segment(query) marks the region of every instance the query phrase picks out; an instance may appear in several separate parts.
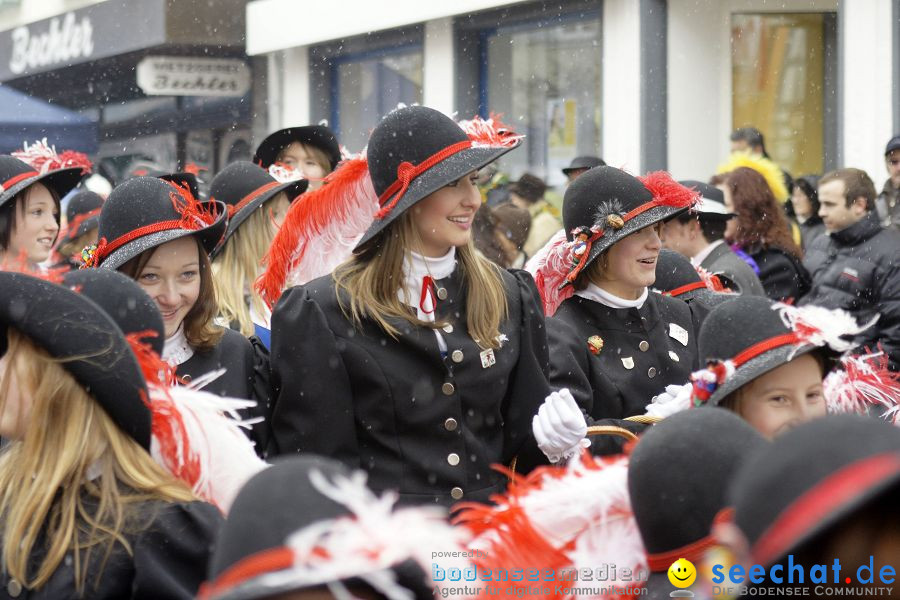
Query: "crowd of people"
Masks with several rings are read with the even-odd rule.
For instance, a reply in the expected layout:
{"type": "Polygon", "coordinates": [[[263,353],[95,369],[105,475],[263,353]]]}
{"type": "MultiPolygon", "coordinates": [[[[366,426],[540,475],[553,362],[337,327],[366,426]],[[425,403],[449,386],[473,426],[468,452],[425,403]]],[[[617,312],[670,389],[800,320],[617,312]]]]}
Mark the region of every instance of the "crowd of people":
{"type": "MultiPolygon", "coordinates": [[[[38,144],[0,159],[0,321],[4,325],[0,384],[0,598],[414,598],[503,595],[666,597],[676,584],[670,569],[681,559],[697,566],[694,594],[704,597],[752,593],[713,591],[716,568],[802,564],[892,565],[900,558],[900,523],[894,503],[900,491],[900,221],[895,210],[900,178],[900,135],[884,149],[889,179],[879,196],[869,175],[853,167],[793,179],[766,155],[761,133],[748,127],[733,134],[734,152],[716,173],[678,182],[666,171],[634,175],[589,155],[571,160],[561,206],[547,199],[547,184],[528,172],[509,183],[495,163],[523,139],[496,118],[457,121],[425,106],[409,106],[384,115],[361,155],[349,155],[325,125],[286,128],[264,138],[252,161],[230,163],[212,178],[204,195],[194,172],[134,174],[103,196],[84,188],[88,157],[38,144]],[[584,573],[605,565],[618,573],[601,581],[560,579],[562,571],[584,573]]],[[[751,585],[782,585],[775,577],[751,585]]]]}

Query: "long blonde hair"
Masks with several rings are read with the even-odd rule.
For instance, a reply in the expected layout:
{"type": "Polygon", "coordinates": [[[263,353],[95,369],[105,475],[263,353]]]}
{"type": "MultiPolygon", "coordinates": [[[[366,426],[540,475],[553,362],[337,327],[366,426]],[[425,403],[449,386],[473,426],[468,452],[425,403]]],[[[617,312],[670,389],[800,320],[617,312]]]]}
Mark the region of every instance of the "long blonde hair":
{"type": "Polygon", "coordinates": [[[240,331],[245,337],[255,333],[250,311],[244,296],[249,293],[250,304],[257,314],[264,314],[267,306],[252,285],[259,274],[260,262],[265,255],[272,241],[274,234],[271,224],[272,217],[270,209],[274,202],[281,197],[283,193],[271,198],[258,208],[237,228],[213,263],[214,282],[220,316],[229,324],[235,322],[239,324],[240,331]]]}
{"type": "Polygon", "coordinates": [[[8,368],[0,389],[0,413],[4,410],[10,387],[9,373],[14,370],[20,395],[31,407],[22,438],[11,443],[0,456],[0,534],[2,538],[2,560],[8,574],[32,590],[45,585],[69,552],[73,554],[76,585],[79,595],[84,591],[91,553],[102,552],[103,566],[118,542],[131,554],[131,547],[124,535],[128,526],[140,527],[131,517],[139,516],[128,508],[138,502],[152,500],[182,502],[196,499],[188,487],[158,466],[146,450],[120,429],[100,406],[62,365],[20,333],[10,327],[8,335],[8,368]],[[40,565],[30,564],[34,550],[47,550],[40,565]],[[42,548],[35,547],[43,534],[42,548]]]}
{"type": "MultiPolygon", "coordinates": [[[[438,328],[446,324],[440,321],[432,323],[419,320],[400,299],[397,293],[403,282],[403,261],[411,251],[422,246],[413,219],[413,211],[409,210],[353,255],[351,259],[337,268],[333,275],[339,302],[346,316],[360,329],[363,317],[371,319],[396,340],[400,332],[387,321],[392,318],[405,320],[415,326],[438,328]],[[342,296],[342,290],[349,298],[349,307],[342,296]]],[[[499,325],[508,315],[508,305],[499,267],[478,254],[470,240],[466,245],[458,247],[456,255],[459,262],[467,292],[466,307],[467,331],[481,348],[499,348],[499,325]]]]}

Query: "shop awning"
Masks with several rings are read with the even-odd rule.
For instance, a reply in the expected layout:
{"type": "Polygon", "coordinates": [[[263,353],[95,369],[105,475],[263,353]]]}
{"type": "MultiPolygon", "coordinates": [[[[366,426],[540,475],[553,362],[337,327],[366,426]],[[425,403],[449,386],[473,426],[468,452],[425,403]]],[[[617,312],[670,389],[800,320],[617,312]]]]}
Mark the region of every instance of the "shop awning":
{"type": "Polygon", "coordinates": [[[56,146],[58,151],[75,150],[91,154],[98,150],[98,124],[91,119],[80,114],[28,96],[7,86],[0,86],[0,152],[5,154],[22,147],[24,142],[32,143],[46,137],[48,143],[56,146]]]}

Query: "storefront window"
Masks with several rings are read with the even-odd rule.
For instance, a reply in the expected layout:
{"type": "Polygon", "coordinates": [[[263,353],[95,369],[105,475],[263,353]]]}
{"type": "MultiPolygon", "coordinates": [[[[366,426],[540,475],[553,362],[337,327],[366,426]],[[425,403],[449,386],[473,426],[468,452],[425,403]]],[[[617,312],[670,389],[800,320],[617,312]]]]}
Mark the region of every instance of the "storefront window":
{"type": "Polygon", "coordinates": [[[732,53],[733,127],[754,126],[764,134],[768,153],[775,162],[794,175],[821,173],[825,170],[826,118],[826,74],[827,14],[735,14],[732,23],[732,53]]]}
{"type": "Polygon", "coordinates": [[[526,171],[545,178],[552,185],[563,183],[564,177],[560,170],[577,155],[600,155],[601,115],[601,52],[599,15],[548,23],[532,23],[511,27],[500,27],[486,33],[483,43],[483,110],[503,114],[503,120],[517,131],[527,135],[523,149],[502,158],[502,168],[515,177],[526,171]]]}
{"type": "Polygon", "coordinates": [[[332,123],[342,144],[354,151],[362,149],[366,144],[370,133],[384,115],[394,109],[401,103],[410,104],[423,102],[423,56],[420,44],[394,51],[354,57],[343,57],[333,63],[333,79],[336,102],[332,102],[332,123]]]}

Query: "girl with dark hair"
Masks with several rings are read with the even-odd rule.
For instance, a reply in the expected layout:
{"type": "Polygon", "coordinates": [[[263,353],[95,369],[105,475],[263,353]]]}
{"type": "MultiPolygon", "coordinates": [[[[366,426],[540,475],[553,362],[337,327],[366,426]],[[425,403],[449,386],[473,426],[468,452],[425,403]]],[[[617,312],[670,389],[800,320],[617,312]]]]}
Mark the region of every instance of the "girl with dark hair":
{"type": "Polygon", "coordinates": [[[789,205],[799,226],[801,234],[803,249],[807,249],[816,238],[825,233],[825,228],[822,218],[818,215],[819,207],[817,188],[819,176],[815,175],[808,175],[794,179],[794,186],[789,205]]]}
{"type": "Polygon", "coordinates": [[[809,275],[801,263],[802,251],[792,239],[787,219],[781,206],[777,202],[765,178],[756,171],[747,167],[740,167],[726,174],[724,183],[719,186],[724,193],[726,208],[737,215],[734,219],[729,220],[725,234],[727,240],[752,258],[759,270],[759,276],[768,297],[777,301],[794,302],[800,299],[810,288],[811,283],[809,275]]]}

